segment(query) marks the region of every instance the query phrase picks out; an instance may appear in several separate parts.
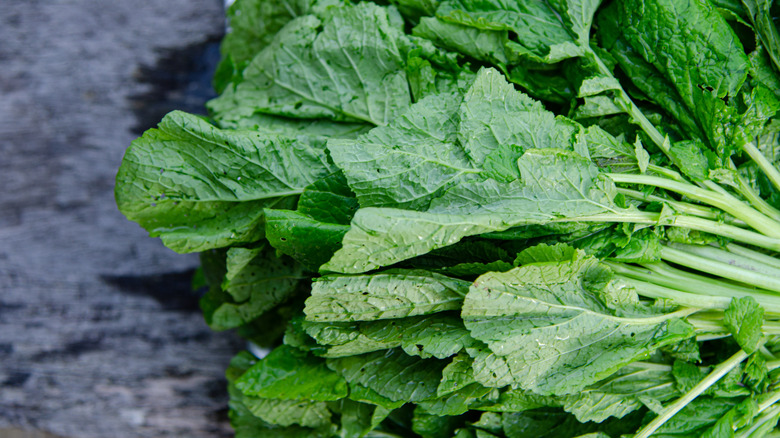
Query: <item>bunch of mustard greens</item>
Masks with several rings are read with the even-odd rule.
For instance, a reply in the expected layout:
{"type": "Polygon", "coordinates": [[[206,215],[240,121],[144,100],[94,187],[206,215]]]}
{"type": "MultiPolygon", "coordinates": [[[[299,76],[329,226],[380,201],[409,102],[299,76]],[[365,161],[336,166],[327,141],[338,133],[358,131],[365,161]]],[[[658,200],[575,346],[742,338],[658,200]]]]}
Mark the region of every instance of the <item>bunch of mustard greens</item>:
{"type": "Polygon", "coordinates": [[[117,176],[116,197],[120,210],[176,252],[201,252],[200,284],[209,285],[201,304],[207,322],[216,330],[235,328],[254,343],[274,349],[263,359],[243,351],[228,367],[231,421],[238,437],[604,438],[609,437],[775,437],[780,410],[780,123],[780,35],[775,24],[780,12],[769,0],[401,0],[349,2],[345,0],[238,0],[228,11],[230,26],[214,81],[219,97],[208,103],[209,119],[175,111],[130,145],[117,176]]]}

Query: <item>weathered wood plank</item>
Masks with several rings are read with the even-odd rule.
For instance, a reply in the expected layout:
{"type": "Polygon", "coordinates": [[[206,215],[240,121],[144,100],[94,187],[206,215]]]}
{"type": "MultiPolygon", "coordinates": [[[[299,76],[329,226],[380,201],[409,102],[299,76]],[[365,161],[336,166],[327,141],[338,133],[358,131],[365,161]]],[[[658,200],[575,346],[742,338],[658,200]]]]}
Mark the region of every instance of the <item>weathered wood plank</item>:
{"type": "MultiPolygon", "coordinates": [[[[174,255],[116,211],[112,194],[114,173],[138,123],[148,125],[154,116],[136,116],[167,109],[165,102],[143,107],[155,99],[154,89],[137,78],[153,72],[157,58],[176,55],[176,49],[215,39],[222,33],[223,13],[220,0],[137,0],[130,2],[96,2],[84,0],[6,2],[0,10],[0,203],[0,427],[47,431],[63,437],[216,437],[230,434],[225,419],[224,370],[231,355],[243,345],[232,335],[211,333],[196,308],[197,297],[187,289],[188,277],[197,262],[194,257],[174,255]]],[[[199,106],[197,87],[165,92],[166,85],[156,91],[158,97],[199,106]]],[[[168,74],[173,88],[188,75],[168,74]]],[[[195,68],[184,62],[182,69],[195,68]]]]}

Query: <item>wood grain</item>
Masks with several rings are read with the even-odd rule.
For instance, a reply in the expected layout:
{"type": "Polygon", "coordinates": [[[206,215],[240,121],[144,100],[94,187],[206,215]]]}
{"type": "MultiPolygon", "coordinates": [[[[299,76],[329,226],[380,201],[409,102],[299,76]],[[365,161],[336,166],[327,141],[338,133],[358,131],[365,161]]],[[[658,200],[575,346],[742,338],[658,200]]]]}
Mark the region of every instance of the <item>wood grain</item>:
{"type": "MultiPolygon", "coordinates": [[[[230,357],[244,345],[232,335],[211,333],[197,310],[197,297],[187,286],[197,258],[173,254],[117,212],[112,195],[114,174],[125,149],[134,136],[132,129],[149,122],[137,97],[154,90],[137,79],[155,67],[158,58],[182,48],[218,38],[223,28],[223,9],[219,0],[135,0],[127,2],[98,2],[83,0],[5,2],[0,10],[0,301],[0,428],[48,432],[64,437],[217,437],[230,435],[225,416],[226,399],[223,374],[230,357]]],[[[180,98],[196,106],[185,89],[160,94],[161,99],[180,98]]]]}

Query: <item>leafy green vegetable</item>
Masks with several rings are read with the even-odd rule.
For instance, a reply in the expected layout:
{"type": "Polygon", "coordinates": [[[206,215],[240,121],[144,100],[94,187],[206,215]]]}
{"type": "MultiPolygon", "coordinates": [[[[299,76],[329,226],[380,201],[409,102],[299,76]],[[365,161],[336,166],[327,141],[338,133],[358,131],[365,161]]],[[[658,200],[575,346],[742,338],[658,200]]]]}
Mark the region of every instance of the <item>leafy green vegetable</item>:
{"type": "Polygon", "coordinates": [[[120,210],[176,252],[201,252],[202,268],[192,286],[206,290],[200,302],[207,323],[216,330],[235,329],[254,344],[272,349],[264,359],[240,352],[227,370],[231,422],[238,437],[445,438],[772,437],[780,415],[780,196],[780,39],[775,25],[780,9],[769,0],[516,0],[287,0],[281,1],[237,0],[228,11],[230,28],[214,80],[219,97],[209,102],[210,120],[174,111],[130,146],[117,175],[116,198],[120,210]]]}

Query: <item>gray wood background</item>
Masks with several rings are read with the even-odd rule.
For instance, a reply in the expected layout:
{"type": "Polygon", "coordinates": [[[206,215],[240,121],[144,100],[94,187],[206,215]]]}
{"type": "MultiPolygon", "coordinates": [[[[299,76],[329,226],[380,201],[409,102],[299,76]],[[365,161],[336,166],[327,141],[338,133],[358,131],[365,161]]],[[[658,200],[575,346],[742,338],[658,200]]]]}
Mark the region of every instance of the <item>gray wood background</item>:
{"type": "Polygon", "coordinates": [[[112,191],[115,171],[129,142],[170,108],[200,108],[205,90],[203,57],[215,57],[215,44],[223,30],[223,9],[221,0],[142,0],[120,1],[70,0],[5,0],[0,7],[0,429],[47,431],[63,437],[229,437],[223,372],[231,356],[244,345],[230,333],[211,333],[197,310],[197,297],[187,286],[196,258],[173,254],[116,211],[112,191]]]}

